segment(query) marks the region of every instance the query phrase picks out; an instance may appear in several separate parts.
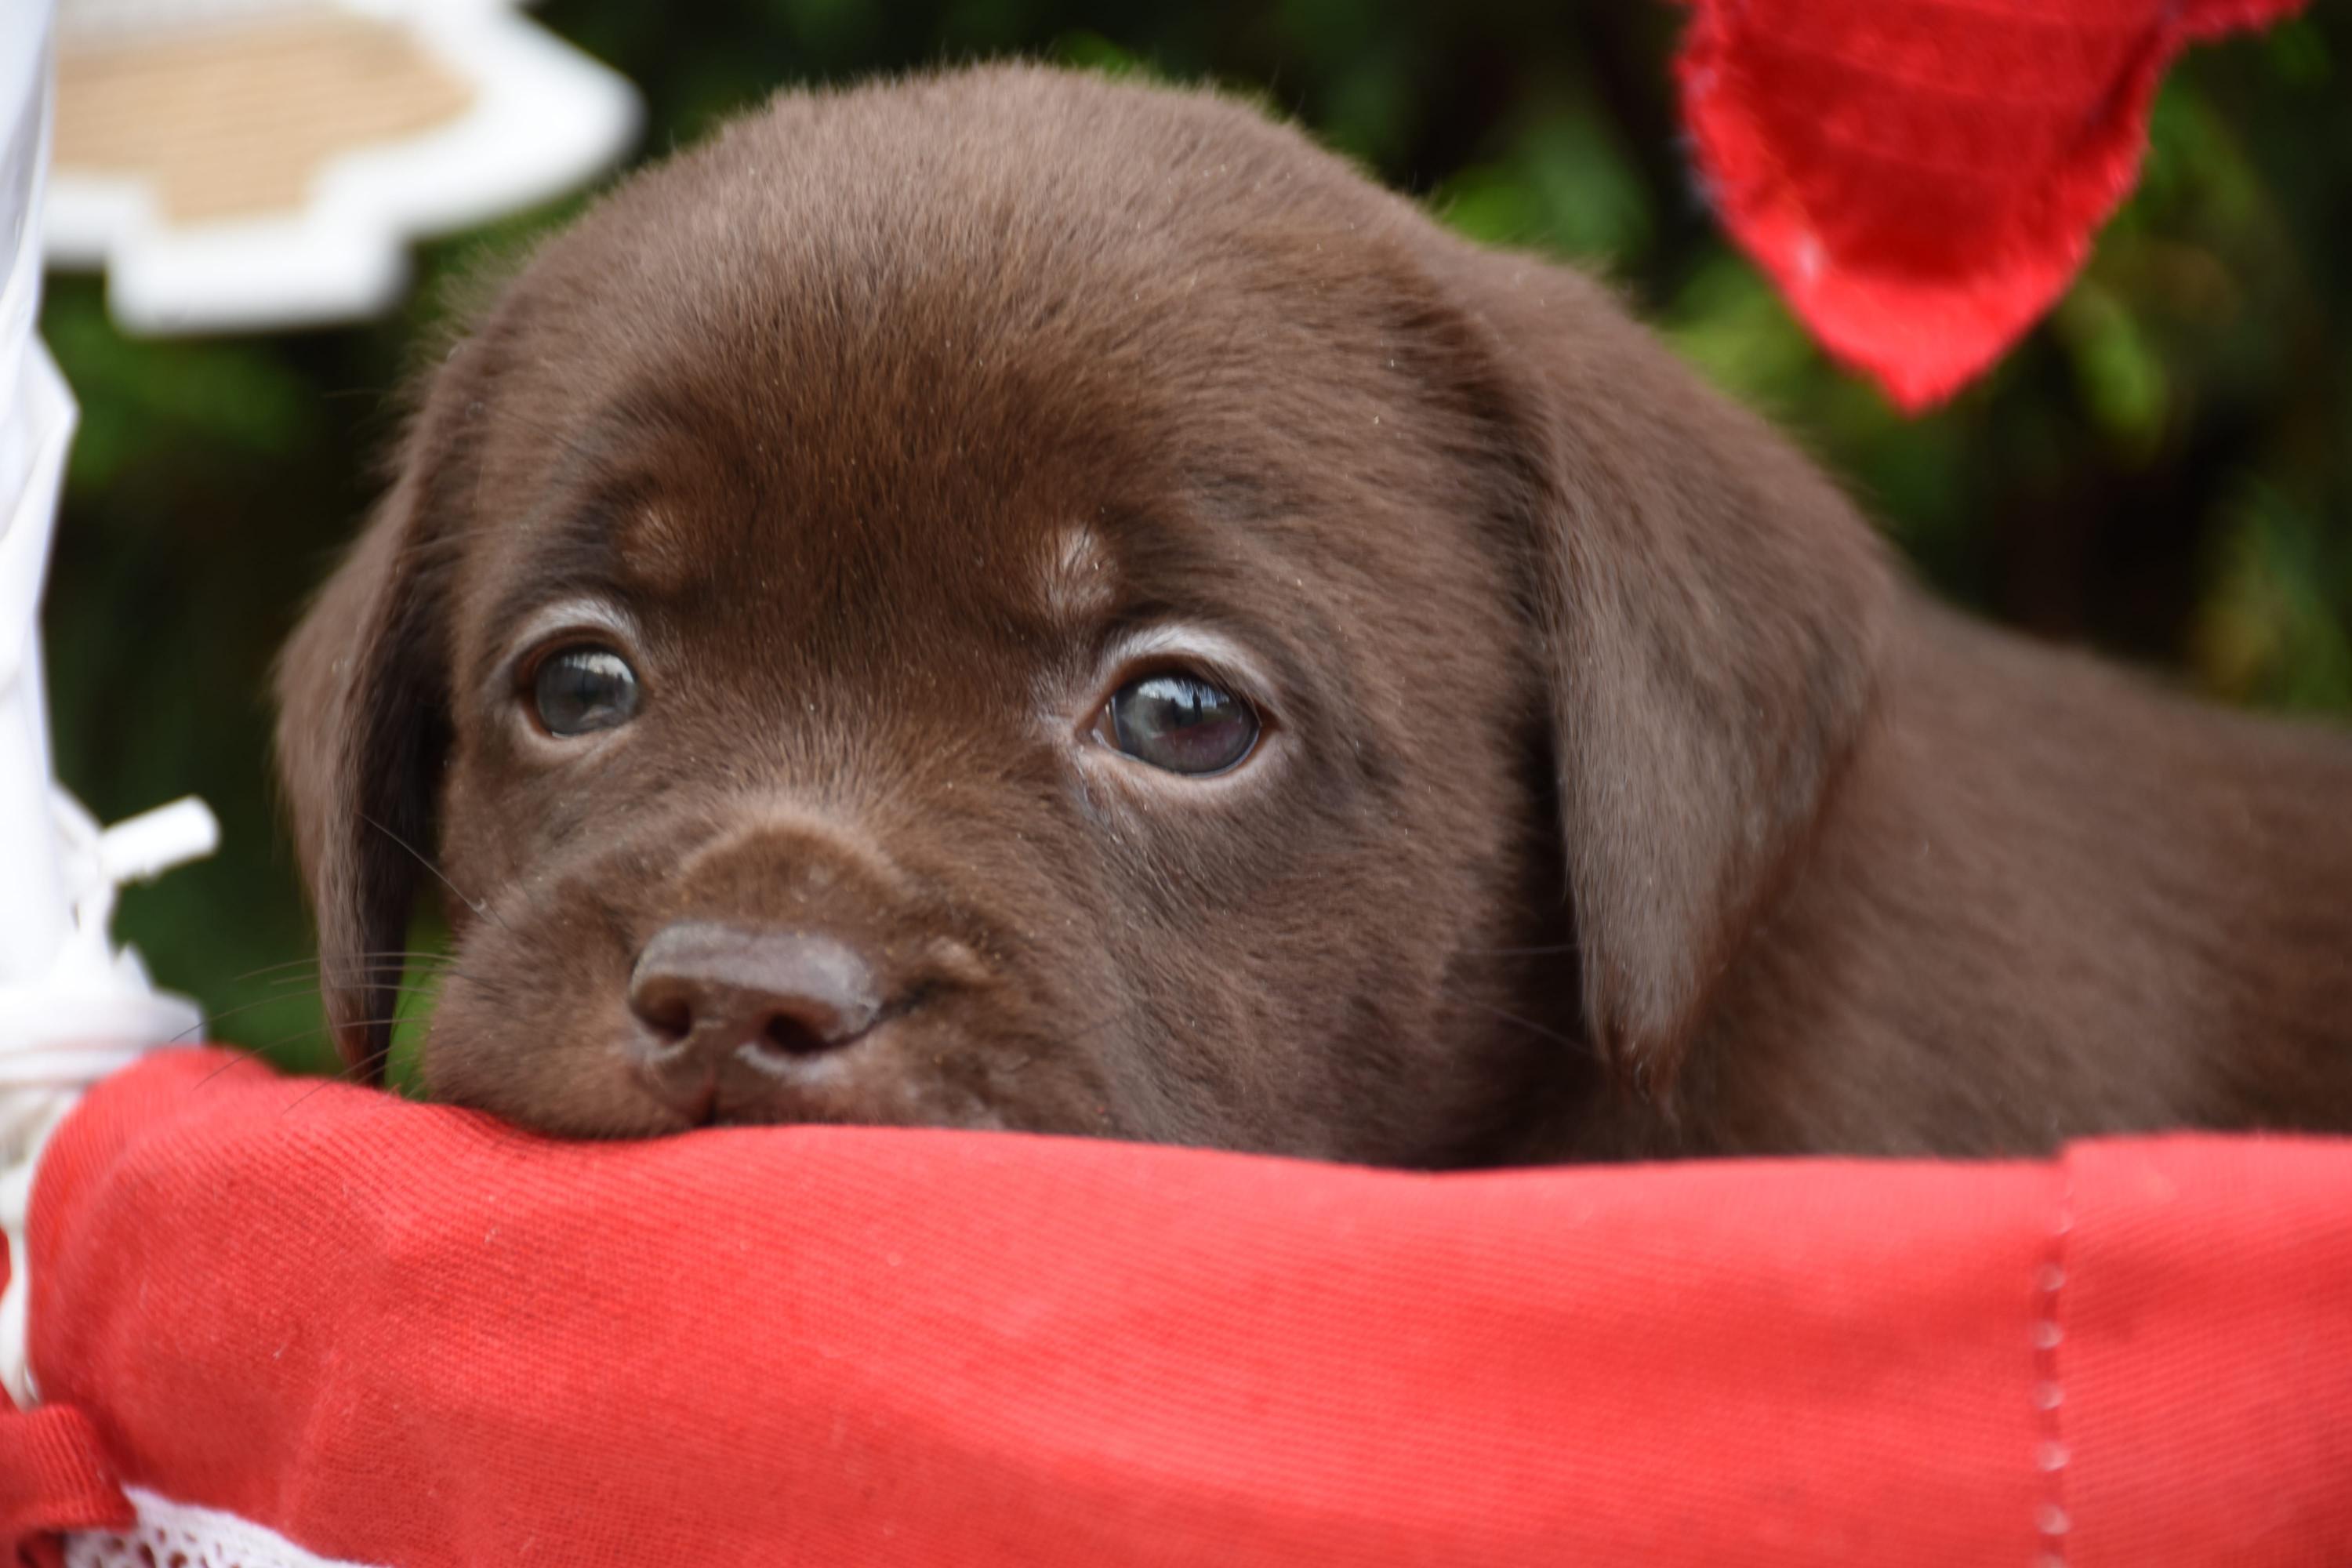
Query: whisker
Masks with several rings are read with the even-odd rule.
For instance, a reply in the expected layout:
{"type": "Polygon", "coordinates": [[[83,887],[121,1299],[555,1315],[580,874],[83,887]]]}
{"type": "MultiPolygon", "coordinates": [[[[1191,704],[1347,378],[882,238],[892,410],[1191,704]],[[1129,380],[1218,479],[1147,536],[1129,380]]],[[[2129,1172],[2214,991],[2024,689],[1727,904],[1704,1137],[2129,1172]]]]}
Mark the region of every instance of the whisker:
{"type": "Polygon", "coordinates": [[[228,1054],[229,1059],[197,1081],[191,1089],[200,1089],[233,1068],[249,1062],[265,1062],[258,1049],[251,1047],[228,1046],[221,1047],[228,1054]]]}
{"type": "Polygon", "coordinates": [[[1505,1009],[1475,998],[1458,996],[1454,999],[1579,1052],[1589,1051],[1589,1044],[1542,1024],[1520,1016],[1505,1009]]]}
{"type": "Polygon", "coordinates": [[[353,1076],[365,1063],[349,1063],[333,1074],[321,1075],[313,1089],[300,1095],[281,1109],[280,1117],[288,1114],[327,1088],[339,1083],[356,1082],[353,1076]]]}
{"type": "MultiPolygon", "coordinates": [[[[179,1044],[210,1031],[214,1026],[223,1021],[260,1008],[278,1005],[293,999],[299,993],[283,992],[256,1001],[216,1011],[207,1015],[196,1025],[168,1040],[164,1044],[179,1044]]],[[[372,988],[394,990],[404,995],[433,994],[436,988],[423,985],[389,985],[378,981],[372,988]]]]}
{"type": "MultiPolygon", "coordinates": [[[[392,960],[355,965],[340,965],[332,972],[335,976],[357,976],[362,979],[381,974],[397,974],[408,969],[429,974],[446,973],[455,960],[446,955],[392,960]]],[[[295,986],[326,976],[326,970],[314,970],[278,977],[267,983],[273,987],[295,986]]]]}
{"type": "MultiPolygon", "coordinates": [[[[224,1047],[229,1054],[230,1059],[197,1081],[193,1089],[201,1089],[235,1067],[249,1061],[268,1062],[267,1053],[281,1047],[331,1032],[335,1026],[331,1023],[303,1030],[251,1047],[233,1046],[224,1047]]],[[[333,1073],[320,1075],[322,1083],[352,1080],[352,1075],[366,1063],[346,1064],[333,1073]]],[[[401,1021],[396,1012],[392,1018],[356,1020],[361,1027],[381,1023],[396,1024],[401,1021]]]]}
{"type": "Polygon", "coordinates": [[[511,930],[486,900],[477,900],[465,893],[429,858],[388,826],[362,811],[359,816],[362,820],[383,834],[415,858],[476,914],[493,921],[503,929],[511,930]]]}
{"type": "MultiPolygon", "coordinates": [[[[396,960],[425,960],[447,955],[430,950],[363,950],[349,956],[355,961],[396,960]]],[[[235,984],[287,970],[313,965],[320,961],[313,954],[266,965],[232,977],[225,984],[235,984]]]]}
{"type": "MultiPolygon", "coordinates": [[[[332,1032],[336,1026],[331,1022],[299,1031],[267,1041],[253,1048],[257,1055],[332,1032]]],[[[362,1018],[350,1021],[354,1027],[370,1027],[396,1025],[402,1020],[396,1012],[389,1016],[362,1018]]]]}
{"type": "MultiPolygon", "coordinates": [[[[438,978],[455,972],[455,959],[427,963],[385,963],[338,967],[318,972],[317,978],[321,988],[355,989],[396,981],[411,972],[423,978],[438,978]]],[[[278,984],[299,984],[298,980],[278,984]]]]}

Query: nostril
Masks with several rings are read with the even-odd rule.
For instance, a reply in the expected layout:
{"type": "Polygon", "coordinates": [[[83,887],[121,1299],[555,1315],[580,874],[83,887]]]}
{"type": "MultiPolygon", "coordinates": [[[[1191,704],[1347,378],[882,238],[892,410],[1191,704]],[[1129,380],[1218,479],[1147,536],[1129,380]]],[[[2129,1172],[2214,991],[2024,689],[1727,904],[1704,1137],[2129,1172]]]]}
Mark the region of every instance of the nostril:
{"type": "Polygon", "coordinates": [[[673,994],[666,996],[632,997],[633,1008],[645,1025],[669,1044],[683,1042],[692,1031],[695,1016],[689,1003],[682,996],[673,994]]]}
{"type": "Polygon", "coordinates": [[[803,1018],[784,1013],[778,1013],[768,1017],[761,1037],[764,1047],[788,1056],[808,1056],[824,1052],[846,1041],[837,1037],[821,1032],[803,1018]]]}

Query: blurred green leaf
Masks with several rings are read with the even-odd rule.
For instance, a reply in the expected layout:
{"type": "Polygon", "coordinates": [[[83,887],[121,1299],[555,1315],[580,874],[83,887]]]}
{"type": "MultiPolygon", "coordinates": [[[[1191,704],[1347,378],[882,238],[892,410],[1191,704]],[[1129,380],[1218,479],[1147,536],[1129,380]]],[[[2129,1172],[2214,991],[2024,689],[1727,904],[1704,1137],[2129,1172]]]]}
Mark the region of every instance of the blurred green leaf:
{"type": "Polygon", "coordinates": [[[2198,618],[2193,643],[2196,670],[2206,687],[2221,696],[2291,710],[2341,712],[2352,709],[2352,629],[2343,607],[2352,597],[2352,537],[2269,488],[2256,485],[2235,507],[2217,553],[2214,586],[2198,618]]]}
{"type": "Polygon", "coordinates": [[[2271,27],[2264,37],[2264,49],[2273,70],[2282,80],[2304,89],[2321,89],[2334,80],[2336,57],[2325,34],[2307,16],[2293,16],[2271,27]]]}
{"type": "Polygon", "coordinates": [[[2143,456],[2152,456],[2162,433],[2169,393],[2167,373],[2127,308],[2111,291],[2085,279],[2062,300],[2053,319],[2058,336],[2066,344],[2083,396],[2097,423],[2126,449],[2143,456]]]}
{"type": "Polygon", "coordinates": [[[1053,41],[1052,54],[1059,63],[1114,77],[1151,74],[1146,62],[1097,31],[1081,28],[1063,33],[1053,41]]]}
{"type": "Polygon", "coordinates": [[[263,343],[233,341],[136,342],[122,337],[109,320],[96,286],[55,289],[42,323],[43,334],[84,409],[70,462],[69,482],[82,491],[105,487],[160,446],[205,452],[226,461],[264,462],[285,456],[323,434],[314,415],[316,389],[263,343]]]}
{"type": "Polygon", "coordinates": [[[1453,226],[1486,242],[1548,247],[1568,257],[1616,268],[1643,258],[1654,237],[1651,200],[1630,163],[1604,124],[1589,109],[1562,107],[1547,112],[1513,137],[1501,158],[1465,168],[1438,188],[1435,207],[1453,226]]]}
{"type": "Polygon", "coordinates": [[[1714,384],[1765,409],[1786,407],[1816,383],[1822,365],[1822,354],[1760,273],[1740,258],[1723,252],[1703,262],[1666,308],[1661,324],[1668,342],[1714,384]]]}

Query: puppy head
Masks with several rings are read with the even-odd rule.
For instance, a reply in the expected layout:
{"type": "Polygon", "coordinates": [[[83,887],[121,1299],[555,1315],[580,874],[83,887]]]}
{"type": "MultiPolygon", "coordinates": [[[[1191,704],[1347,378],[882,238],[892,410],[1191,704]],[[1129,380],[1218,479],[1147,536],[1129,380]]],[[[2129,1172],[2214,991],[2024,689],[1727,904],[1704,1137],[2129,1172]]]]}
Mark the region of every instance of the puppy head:
{"type": "Polygon", "coordinates": [[[1663,1078],[1704,1016],[1712,981],[1811,818],[1860,712],[1880,570],[1866,534],[1797,458],[1693,388],[1581,279],[1463,246],[1290,133],[1216,99],[1000,69],[779,103],[620,192],[540,256],[436,374],[382,511],[298,632],[282,668],[280,748],[340,1040],[355,1063],[380,1059],[408,910],[436,858],[457,942],[423,1061],[434,1092],[558,1131],[626,1134],[719,1121],[833,1120],[1079,1131],[1410,1164],[1501,1158],[1588,1114],[1609,1064],[1663,1078]]]}

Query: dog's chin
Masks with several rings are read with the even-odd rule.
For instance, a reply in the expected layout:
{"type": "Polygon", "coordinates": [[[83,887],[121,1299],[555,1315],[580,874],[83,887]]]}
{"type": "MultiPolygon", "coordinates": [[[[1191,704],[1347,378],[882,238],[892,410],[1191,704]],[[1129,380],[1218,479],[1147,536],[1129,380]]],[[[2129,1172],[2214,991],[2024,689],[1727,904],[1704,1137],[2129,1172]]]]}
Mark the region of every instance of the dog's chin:
{"type": "Polygon", "coordinates": [[[537,1132],[560,1137],[603,1139],[660,1137],[709,1127],[811,1124],[1100,1133],[1111,1128],[1082,1125],[1048,1105],[1026,1105],[992,1092],[988,1074],[957,1068],[971,1058],[926,1042],[892,1038],[887,1031],[835,1052],[782,1059],[751,1046],[703,1068],[664,1071],[653,1064],[643,1031],[633,1026],[598,1032],[599,1044],[568,1047],[520,1050],[437,1027],[425,1040],[420,1060],[426,1094],[433,1100],[483,1111],[537,1132]],[[907,1058],[919,1052],[921,1068],[907,1058]]]}
{"type": "Polygon", "coordinates": [[[776,1060],[774,1053],[754,1047],[742,1047],[727,1060],[680,1080],[633,1066],[633,1087],[670,1117],[669,1131],[711,1126],[820,1124],[1004,1130],[1009,1124],[1003,1110],[969,1089],[940,1077],[862,1058],[862,1045],[809,1058],[776,1060]]]}

